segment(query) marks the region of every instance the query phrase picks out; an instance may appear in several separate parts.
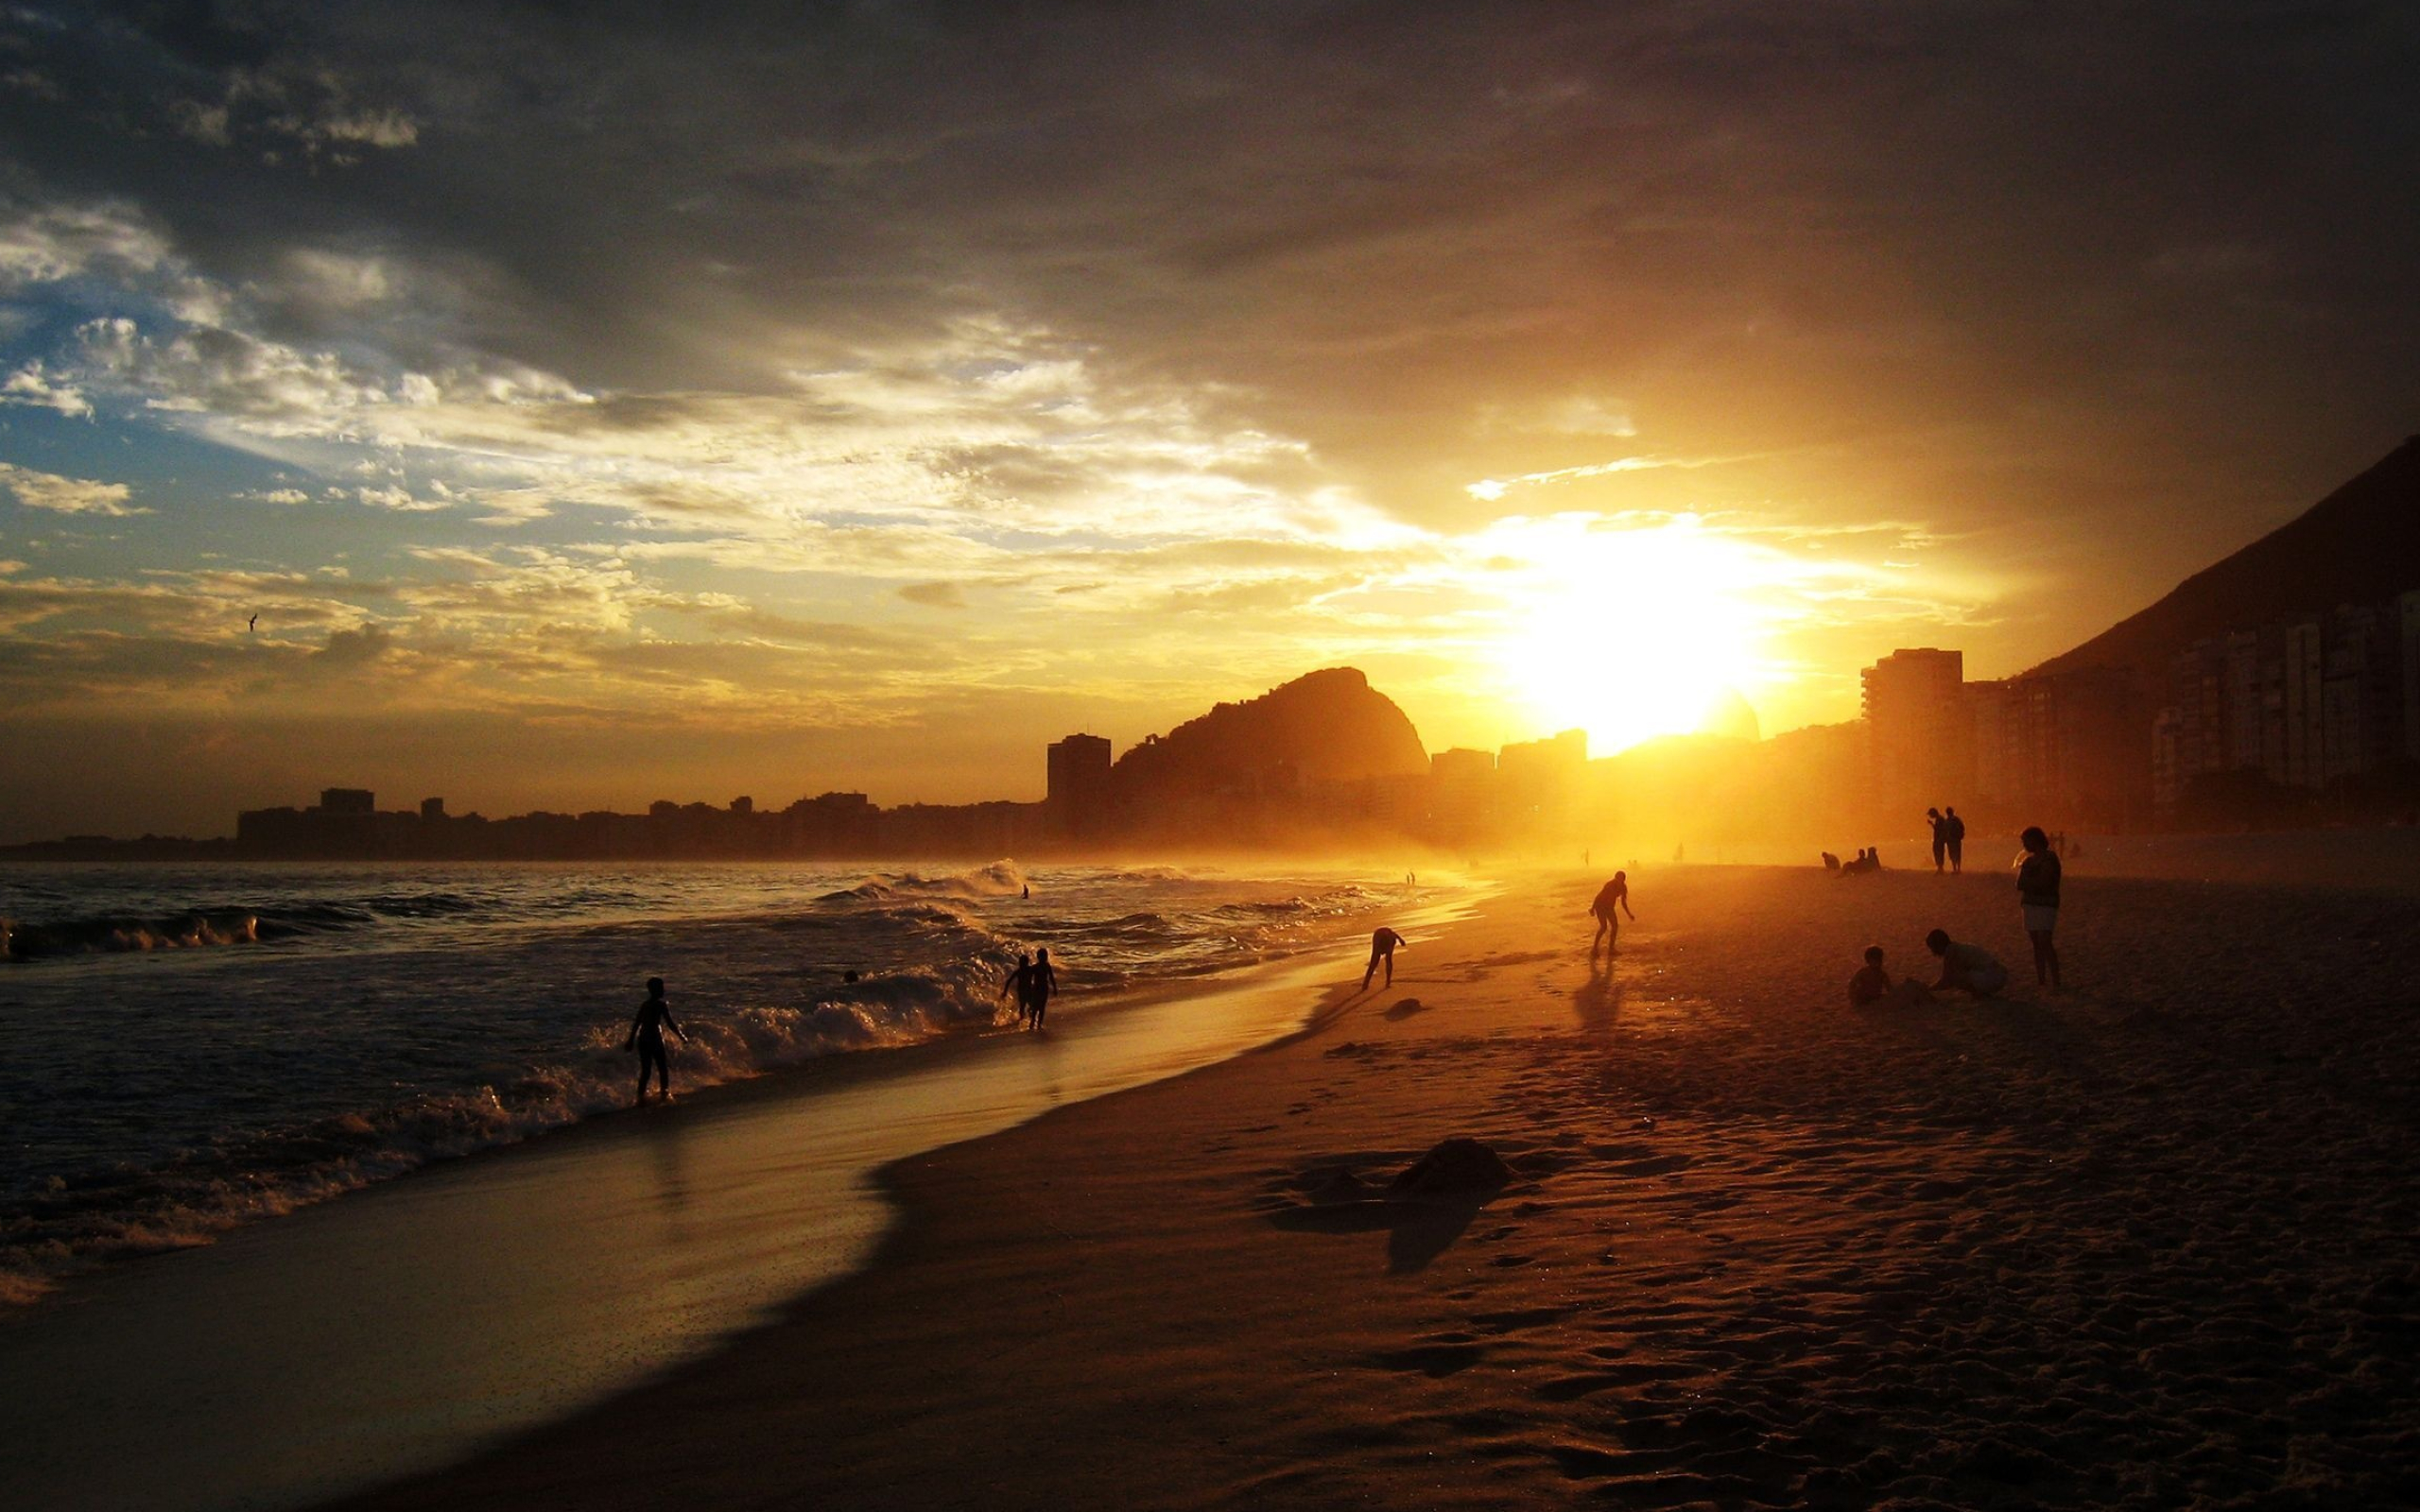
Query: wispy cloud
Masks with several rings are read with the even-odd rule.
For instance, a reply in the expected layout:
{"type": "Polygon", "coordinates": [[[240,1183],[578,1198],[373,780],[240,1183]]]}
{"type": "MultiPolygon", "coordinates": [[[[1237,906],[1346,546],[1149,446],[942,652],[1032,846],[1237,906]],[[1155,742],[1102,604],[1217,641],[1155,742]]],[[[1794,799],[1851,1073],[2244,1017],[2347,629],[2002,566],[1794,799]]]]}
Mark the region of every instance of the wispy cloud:
{"type": "Polygon", "coordinates": [[[62,476],[0,461],[0,488],[6,488],[24,507],[60,513],[123,517],[147,512],[129,504],[132,490],[128,485],[62,476]]]}

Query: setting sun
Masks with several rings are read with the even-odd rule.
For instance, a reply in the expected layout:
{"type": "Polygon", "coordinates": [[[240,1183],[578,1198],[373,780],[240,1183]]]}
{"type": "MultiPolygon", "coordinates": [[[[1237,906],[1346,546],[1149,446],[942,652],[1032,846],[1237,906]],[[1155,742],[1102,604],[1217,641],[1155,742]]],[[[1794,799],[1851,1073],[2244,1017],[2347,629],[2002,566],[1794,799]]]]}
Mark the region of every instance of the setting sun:
{"type": "Polygon", "coordinates": [[[1774,583],[1780,568],[1762,549],[1707,528],[1696,515],[1680,515],[1634,525],[1601,517],[1576,514],[1502,523],[1507,552],[1523,562],[1529,605],[1510,627],[1500,654],[1512,691],[1533,710],[1543,728],[1585,728],[1592,750],[1608,754],[1657,735],[1696,730],[1735,693],[1749,699],[1773,680],[1763,641],[1779,610],[1758,600],[1757,591],[1774,583]]]}

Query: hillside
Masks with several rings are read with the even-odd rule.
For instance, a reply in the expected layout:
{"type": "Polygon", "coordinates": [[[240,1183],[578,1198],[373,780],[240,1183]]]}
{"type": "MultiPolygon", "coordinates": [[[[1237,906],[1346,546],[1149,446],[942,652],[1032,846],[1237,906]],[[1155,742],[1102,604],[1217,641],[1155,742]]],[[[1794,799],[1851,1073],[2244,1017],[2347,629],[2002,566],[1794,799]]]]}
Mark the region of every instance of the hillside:
{"type": "Polygon", "coordinates": [[[1392,701],[1370,687],[1364,674],[1351,667],[1312,672],[1249,701],[1219,704],[1212,711],[1131,748],[1115,764],[1114,781],[1122,795],[1132,798],[1165,792],[1202,793],[1245,782],[1254,774],[1288,765],[1313,781],[1347,780],[1382,775],[1415,775],[1427,771],[1427,755],[1411,722],[1392,701]]]}
{"type": "Polygon", "coordinates": [[[2420,437],[2415,437],[2302,515],[2187,580],[2158,602],[2033,670],[2052,673],[2104,665],[2155,674],[2172,655],[2204,637],[2351,603],[2381,600],[2420,585],[2420,437]]]}

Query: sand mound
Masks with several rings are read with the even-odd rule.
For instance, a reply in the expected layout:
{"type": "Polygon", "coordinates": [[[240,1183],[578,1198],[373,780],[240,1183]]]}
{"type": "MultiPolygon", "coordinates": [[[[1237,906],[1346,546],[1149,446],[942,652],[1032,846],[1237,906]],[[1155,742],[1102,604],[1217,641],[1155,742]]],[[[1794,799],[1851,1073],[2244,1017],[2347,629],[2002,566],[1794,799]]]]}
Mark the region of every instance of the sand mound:
{"type": "Polygon", "coordinates": [[[1393,1197],[1455,1194],[1461,1195],[1500,1189],[1512,1179],[1512,1172],[1491,1146],[1470,1138],[1451,1138],[1434,1146],[1391,1183],[1387,1193],[1393,1197]]]}

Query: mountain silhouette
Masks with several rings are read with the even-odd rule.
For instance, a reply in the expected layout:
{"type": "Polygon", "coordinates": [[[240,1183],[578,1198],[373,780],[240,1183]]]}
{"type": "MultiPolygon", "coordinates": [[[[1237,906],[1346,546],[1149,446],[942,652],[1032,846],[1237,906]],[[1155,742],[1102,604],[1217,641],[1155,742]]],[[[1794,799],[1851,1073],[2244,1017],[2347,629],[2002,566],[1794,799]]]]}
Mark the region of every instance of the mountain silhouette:
{"type": "Polygon", "coordinates": [[[2113,666],[2153,680],[2164,675],[2169,660],[2204,637],[2319,612],[2340,604],[2378,602],[2420,585],[2420,437],[2415,437],[2297,518],[2190,577],[2154,604],[2033,670],[2039,674],[2113,666]]]}
{"type": "Polygon", "coordinates": [[[1201,794],[1250,783],[1264,774],[1288,767],[1308,781],[1349,781],[1371,777],[1426,773],[1428,758],[1412,723],[1390,698],[1371,688],[1362,671],[1343,666],[1315,671],[1242,703],[1226,703],[1127,750],[1115,765],[1113,780],[1121,796],[1131,799],[1168,794],[1201,794]]]}

